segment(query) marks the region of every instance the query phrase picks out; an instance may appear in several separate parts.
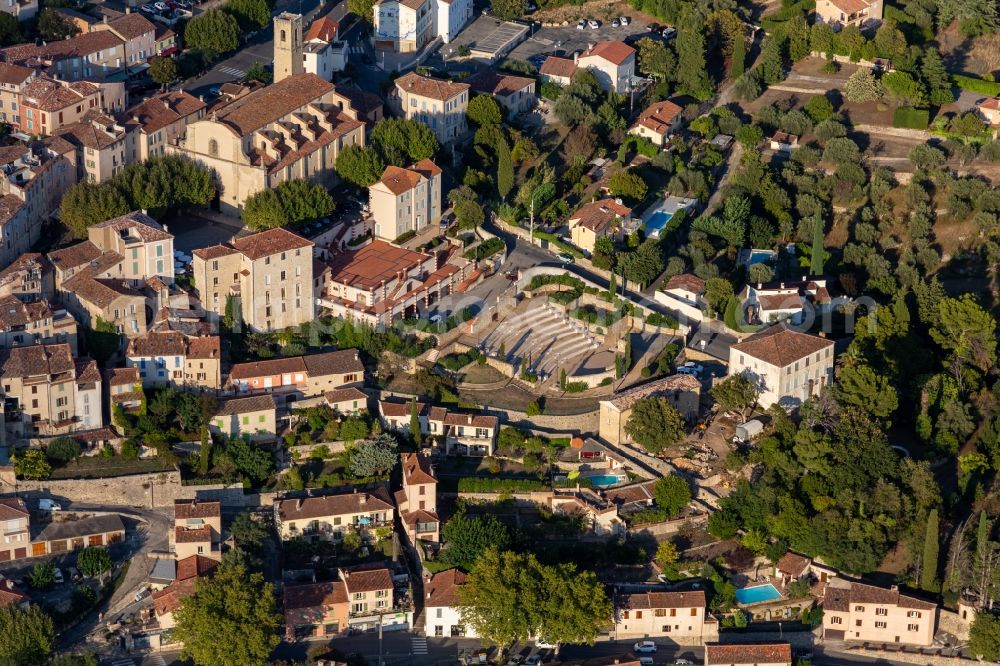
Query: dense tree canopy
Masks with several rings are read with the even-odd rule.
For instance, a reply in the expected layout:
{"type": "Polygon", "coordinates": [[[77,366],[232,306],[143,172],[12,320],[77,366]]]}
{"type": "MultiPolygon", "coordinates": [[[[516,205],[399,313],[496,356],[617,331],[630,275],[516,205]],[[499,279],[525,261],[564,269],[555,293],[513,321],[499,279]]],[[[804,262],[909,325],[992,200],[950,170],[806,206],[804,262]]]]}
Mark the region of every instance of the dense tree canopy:
{"type": "Polygon", "coordinates": [[[666,397],[650,397],[638,400],[633,404],[631,414],[625,426],[625,432],[636,442],[652,453],[657,453],[682,439],[684,435],[684,425],[681,416],[666,397]]]}
{"type": "Polygon", "coordinates": [[[501,551],[509,549],[511,542],[511,535],[506,525],[493,516],[470,516],[460,513],[452,517],[445,525],[442,534],[446,547],[442,552],[442,559],[466,571],[471,571],[481,555],[493,547],[501,551]]]}
{"type": "Polygon", "coordinates": [[[386,163],[398,166],[407,166],[420,160],[431,158],[436,154],[440,146],[430,127],[423,123],[403,118],[386,118],[379,121],[372,130],[370,138],[372,143],[377,149],[386,163]]]}
{"type": "Polygon", "coordinates": [[[260,231],[280,227],[293,227],[329,215],[336,206],[329,192],[324,186],[300,179],[282,182],[275,188],[260,191],[248,198],[244,204],[243,220],[251,230],[260,231]]]}
{"type": "Polygon", "coordinates": [[[38,605],[33,605],[27,610],[23,610],[12,604],[0,608],[0,662],[12,666],[36,666],[44,663],[53,650],[55,642],[55,632],[52,620],[38,605]]]}
{"type": "Polygon", "coordinates": [[[200,50],[206,53],[211,57],[234,51],[239,47],[241,34],[239,22],[233,14],[220,9],[210,9],[193,18],[187,23],[184,34],[184,40],[187,48],[200,50]]]}

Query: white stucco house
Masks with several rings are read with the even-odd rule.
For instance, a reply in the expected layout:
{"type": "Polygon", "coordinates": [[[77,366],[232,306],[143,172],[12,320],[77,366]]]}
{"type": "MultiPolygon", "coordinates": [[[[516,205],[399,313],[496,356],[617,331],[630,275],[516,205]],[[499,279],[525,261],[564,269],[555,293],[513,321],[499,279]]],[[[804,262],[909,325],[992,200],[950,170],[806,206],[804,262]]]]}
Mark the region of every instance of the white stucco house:
{"type": "Polygon", "coordinates": [[[761,408],[767,408],[775,404],[787,409],[796,408],[812,396],[818,395],[825,386],[833,382],[834,354],[834,342],[825,338],[792,330],[784,324],[777,324],[746,338],[730,347],[728,375],[742,374],[758,384],[761,390],[758,403],[761,408]]]}
{"type": "Polygon", "coordinates": [[[424,584],[425,596],[425,637],[455,637],[478,638],[478,634],[473,630],[465,626],[462,620],[459,603],[458,591],[465,582],[467,576],[458,569],[450,569],[425,578],[424,584]]]}

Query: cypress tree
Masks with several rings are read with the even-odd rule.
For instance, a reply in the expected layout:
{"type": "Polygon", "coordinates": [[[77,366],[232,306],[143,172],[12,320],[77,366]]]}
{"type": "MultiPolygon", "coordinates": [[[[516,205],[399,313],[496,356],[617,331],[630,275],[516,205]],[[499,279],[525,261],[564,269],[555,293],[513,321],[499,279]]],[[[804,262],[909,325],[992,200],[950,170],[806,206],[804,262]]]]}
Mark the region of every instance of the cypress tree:
{"type": "Polygon", "coordinates": [[[923,552],[921,576],[920,581],[921,588],[927,591],[936,591],[939,548],[939,524],[938,513],[936,509],[932,509],[928,514],[923,552]]]}

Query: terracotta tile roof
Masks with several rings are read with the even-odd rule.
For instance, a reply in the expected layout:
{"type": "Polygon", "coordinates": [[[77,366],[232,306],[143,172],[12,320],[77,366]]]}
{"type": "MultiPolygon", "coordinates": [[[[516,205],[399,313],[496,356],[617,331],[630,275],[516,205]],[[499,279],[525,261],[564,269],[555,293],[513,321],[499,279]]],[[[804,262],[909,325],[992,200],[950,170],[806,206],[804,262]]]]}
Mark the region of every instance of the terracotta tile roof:
{"type": "Polygon", "coordinates": [[[828,582],[822,607],[827,610],[848,611],[853,604],[871,604],[932,611],[937,608],[936,604],[913,597],[901,594],[897,587],[885,588],[853,581],[835,579],[828,582]]]}
{"type": "Polygon", "coordinates": [[[619,411],[624,411],[629,409],[639,400],[647,397],[659,395],[673,391],[688,391],[700,394],[701,385],[699,381],[690,375],[682,374],[675,374],[647,383],[612,396],[609,400],[601,401],[603,403],[608,403],[619,411]]]}
{"type": "Polygon", "coordinates": [[[704,292],[705,285],[705,281],[698,277],[692,274],[685,273],[677,275],[671,277],[664,287],[664,291],[676,289],[683,290],[696,294],[700,294],[704,292]]]}
{"type": "Polygon", "coordinates": [[[264,394],[246,397],[234,398],[220,402],[219,409],[214,416],[230,416],[272,410],[277,409],[272,394],[264,394]]]}
{"type": "Polygon", "coordinates": [[[865,0],[830,0],[832,4],[843,12],[849,15],[858,12],[871,6],[872,3],[865,0]]]}
{"type": "Polygon", "coordinates": [[[601,234],[618,219],[631,217],[632,209],[616,202],[614,199],[603,199],[583,205],[568,218],[570,227],[581,226],[597,233],[601,234]]]}
{"type": "Polygon", "coordinates": [[[48,257],[53,266],[64,271],[73,268],[81,266],[90,262],[98,258],[103,252],[94,244],[88,240],[70,246],[62,249],[52,251],[48,253],[48,257]]]}
{"type": "Polygon", "coordinates": [[[466,583],[466,574],[457,569],[450,569],[435,574],[428,580],[424,584],[426,599],[424,605],[428,607],[459,607],[459,588],[466,583]]]}
{"type": "Polygon", "coordinates": [[[31,322],[53,317],[52,310],[45,301],[26,304],[15,296],[11,295],[0,298],[0,330],[9,331],[16,327],[24,326],[31,322]]]}
{"type": "Polygon", "coordinates": [[[275,228],[232,241],[231,245],[249,259],[253,261],[265,257],[297,249],[305,249],[312,248],[314,244],[308,240],[283,228],[275,228]]]}
{"type": "Polygon", "coordinates": [[[785,367],[809,355],[833,346],[831,340],[791,330],[779,323],[746,338],[741,342],[731,346],[731,349],[747,355],[777,367],[785,367]]]}
{"type": "Polygon", "coordinates": [[[353,85],[338,85],[336,92],[350,101],[352,107],[359,115],[367,117],[383,106],[382,100],[379,96],[364,90],[352,84],[353,85]]]}
{"type": "Polygon", "coordinates": [[[175,580],[182,581],[211,574],[219,565],[219,561],[199,555],[192,555],[177,562],[175,580]]]}
{"type": "Polygon", "coordinates": [[[359,565],[359,566],[341,569],[341,577],[345,583],[349,594],[389,589],[393,589],[392,574],[387,567],[379,565],[359,565]]]}
{"type": "Polygon", "coordinates": [[[363,406],[366,406],[368,397],[366,393],[355,387],[347,387],[349,388],[337,389],[324,393],[324,397],[328,405],[333,406],[345,402],[358,400],[363,406]]]}
{"type": "Polygon", "coordinates": [[[67,125],[57,131],[55,135],[68,141],[73,144],[97,150],[108,148],[125,137],[124,128],[116,127],[113,119],[102,116],[96,116],[89,119],[67,125]]]}
{"type": "Polygon", "coordinates": [[[376,288],[383,282],[388,282],[396,278],[400,271],[407,273],[433,258],[428,255],[392,245],[385,241],[377,239],[357,250],[349,250],[333,257],[329,263],[332,281],[341,284],[345,284],[359,289],[368,290],[376,288]]]}
{"type": "Polygon", "coordinates": [[[225,105],[215,111],[216,119],[229,127],[239,136],[244,137],[259,129],[284,117],[331,92],[336,88],[332,83],[310,73],[304,73],[291,76],[256,90],[225,105]]]}
{"type": "Polygon", "coordinates": [[[573,60],[554,56],[548,56],[539,70],[540,74],[545,75],[566,78],[572,78],[577,69],[577,65],[573,60]]]}
{"type": "Polygon", "coordinates": [[[98,90],[88,91],[86,86],[73,86],[64,84],[46,77],[47,78],[38,78],[25,86],[23,90],[23,105],[32,107],[43,111],[52,112],[60,110],[79,103],[88,95],[93,94],[98,90]]]}
{"type": "Polygon", "coordinates": [[[293,610],[332,606],[338,604],[348,604],[347,588],[343,581],[334,581],[285,586],[283,593],[283,605],[285,612],[293,610]]]}
{"type": "Polygon", "coordinates": [[[0,499],[0,520],[16,520],[22,518],[28,517],[30,513],[23,499],[19,497],[5,497],[0,499]]]}
{"type": "MultiPolygon", "coordinates": [[[[384,417],[410,417],[412,410],[411,401],[404,401],[393,399],[379,400],[379,410],[384,417]]],[[[429,403],[418,401],[416,402],[418,416],[423,416],[428,414],[429,403]]]]}
{"type": "Polygon", "coordinates": [[[301,498],[282,500],[278,502],[278,514],[282,521],[296,521],[333,516],[356,514],[364,512],[393,510],[394,508],[387,490],[383,485],[369,491],[361,491],[328,495],[317,495],[301,498]]]}
{"type": "Polygon", "coordinates": [[[184,335],[176,332],[148,332],[144,335],[129,340],[126,355],[131,358],[165,356],[184,356],[186,352],[186,339],[184,335]]]}
{"type": "Polygon", "coordinates": [[[174,508],[175,520],[182,520],[204,518],[214,518],[221,517],[221,503],[217,500],[199,500],[179,499],[174,501],[174,508]]]}
{"type": "Polygon", "coordinates": [[[205,260],[210,260],[234,254],[239,254],[239,251],[227,244],[220,244],[196,249],[191,253],[195,256],[205,260]]]}
{"type": "Polygon", "coordinates": [[[659,102],[655,103],[646,108],[640,115],[637,121],[637,125],[642,125],[659,134],[665,133],[669,128],[675,118],[682,112],[682,108],[669,100],[659,102]]]}
{"type": "Polygon", "coordinates": [[[86,272],[80,272],[63,283],[63,289],[75,293],[77,297],[97,306],[102,309],[106,308],[120,298],[139,299],[144,299],[142,294],[129,286],[125,281],[92,277],[86,272]]]}
{"type": "Polygon", "coordinates": [[[647,503],[655,500],[654,487],[656,482],[653,480],[619,487],[603,491],[603,496],[606,500],[619,505],[626,505],[640,503],[647,503]]]}
{"type": "Polygon", "coordinates": [[[148,215],[140,211],[133,211],[124,215],[95,224],[90,228],[111,228],[117,231],[126,231],[134,232],[137,237],[144,242],[152,242],[173,239],[172,235],[165,231],[160,223],[148,215]]]}
{"type": "Polygon", "coordinates": [[[996,97],[992,98],[988,98],[979,104],[980,108],[992,110],[1000,110],[1000,97],[996,97]]]}
{"type": "Polygon", "coordinates": [[[101,375],[95,360],[88,358],[80,358],[75,360],[76,381],[78,384],[93,383],[101,383],[101,375]]]}
{"type": "Polygon", "coordinates": [[[141,131],[148,134],[154,133],[165,127],[195,114],[207,106],[205,102],[184,91],[179,90],[158,94],[136,105],[125,111],[122,117],[123,121],[133,123],[141,131]]]}
{"type": "Polygon", "coordinates": [[[328,17],[324,17],[315,20],[311,23],[305,35],[304,40],[305,42],[316,40],[327,42],[331,42],[336,40],[339,27],[338,22],[333,20],[328,17]]]}
{"type": "MultiPolygon", "coordinates": [[[[30,602],[31,598],[26,594],[17,590],[12,587],[0,587],[0,608],[14,605],[15,606],[30,602]]],[[[8,579],[3,582],[12,584],[12,581],[8,579]]]]}
{"type": "Polygon", "coordinates": [[[619,597],[618,603],[621,608],[626,610],[631,609],[684,608],[705,608],[706,604],[705,592],[701,590],[682,592],[654,591],[647,592],[624,594],[619,597]]]}
{"type": "Polygon", "coordinates": [[[605,60],[615,65],[621,65],[630,57],[634,56],[636,50],[622,41],[614,40],[600,42],[596,44],[589,50],[579,56],[580,60],[590,57],[597,57],[605,60]]]}
{"type": "Polygon", "coordinates": [[[66,40],[57,40],[39,45],[31,44],[22,44],[3,49],[0,53],[5,56],[7,61],[19,64],[35,59],[43,61],[55,61],[73,57],[81,58],[97,52],[122,47],[124,43],[118,36],[106,30],[79,34],[66,40]]]}
{"type": "Polygon", "coordinates": [[[210,542],[212,535],[212,527],[206,526],[199,528],[195,528],[175,527],[175,543],[195,543],[210,542]]]}
{"type": "Polygon", "coordinates": [[[767,311],[790,310],[788,309],[796,310],[801,309],[803,305],[803,298],[797,293],[786,293],[782,294],[758,294],[757,301],[763,310],[767,311]]]}
{"type": "Polygon", "coordinates": [[[107,381],[110,386],[126,385],[133,385],[141,381],[138,367],[130,367],[128,368],[114,368],[108,371],[107,376],[107,381]]]}
{"type": "Polygon", "coordinates": [[[421,174],[412,170],[391,165],[388,165],[378,183],[383,185],[393,194],[397,196],[414,188],[418,185],[421,179],[421,174]]]}
{"type": "Polygon", "coordinates": [[[491,429],[496,429],[499,424],[498,417],[489,415],[460,413],[448,411],[443,421],[445,425],[457,425],[491,429]]]}
{"type": "Polygon", "coordinates": [[[397,90],[405,90],[407,93],[441,101],[446,101],[470,89],[470,84],[460,83],[420,76],[413,71],[396,79],[395,83],[397,90]]]}
{"type": "Polygon", "coordinates": [[[128,40],[137,39],[148,33],[155,34],[155,25],[140,13],[137,10],[108,21],[107,25],[112,31],[116,33],[123,39],[128,40]]]}
{"type": "Polygon", "coordinates": [[[11,194],[7,194],[0,198],[0,226],[4,225],[13,220],[18,213],[25,207],[24,203],[18,196],[11,194]]]}
{"type": "Polygon", "coordinates": [[[716,643],[705,643],[705,666],[727,666],[743,664],[754,665],[760,664],[791,663],[791,647],[789,643],[752,643],[723,645],[716,643]]]}
{"type": "Polygon", "coordinates": [[[414,511],[410,511],[403,513],[401,517],[404,524],[411,526],[421,523],[439,523],[440,520],[436,513],[421,509],[414,511]]]}
{"type": "Polygon", "coordinates": [[[356,349],[346,349],[322,353],[306,355],[302,357],[306,369],[311,377],[316,377],[339,374],[360,373],[364,372],[364,366],[356,349]]]}
{"type": "Polygon", "coordinates": [[[534,79],[525,77],[500,73],[489,68],[468,79],[473,91],[481,93],[505,97],[523,90],[535,84],[534,79]]]}
{"type": "Polygon", "coordinates": [[[0,83],[4,84],[17,85],[22,84],[35,74],[35,70],[29,67],[25,67],[4,62],[0,64],[0,83]]]}
{"type": "Polygon", "coordinates": [[[776,565],[777,570],[794,578],[801,576],[807,569],[811,562],[810,558],[788,551],[779,560],[776,565]]]}
{"type": "Polygon", "coordinates": [[[68,373],[75,373],[76,366],[69,345],[65,343],[46,345],[36,345],[28,347],[19,347],[4,351],[0,356],[0,376],[25,378],[41,375],[56,375],[68,373]]]}
{"type": "Polygon", "coordinates": [[[234,364],[231,369],[230,376],[231,380],[240,380],[266,376],[294,373],[306,373],[306,368],[301,356],[290,357],[247,362],[234,364]]]}
{"type": "Polygon", "coordinates": [[[431,467],[429,459],[421,453],[417,452],[415,453],[403,453],[401,456],[404,484],[408,486],[419,484],[437,483],[431,467]]]}
{"type": "Polygon", "coordinates": [[[52,270],[51,263],[46,256],[40,253],[24,253],[17,258],[12,264],[0,271],[0,283],[4,283],[11,279],[20,279],[23,272],[28,271],[37,271],[41,274],[52,270]]]}
{"type": "Polygon", "coordinates": [[[188,338],[188,346],[187,357],[190,359],[219,359],[221,356],[221,342],[219,336],[204,336],[188,338]]]}

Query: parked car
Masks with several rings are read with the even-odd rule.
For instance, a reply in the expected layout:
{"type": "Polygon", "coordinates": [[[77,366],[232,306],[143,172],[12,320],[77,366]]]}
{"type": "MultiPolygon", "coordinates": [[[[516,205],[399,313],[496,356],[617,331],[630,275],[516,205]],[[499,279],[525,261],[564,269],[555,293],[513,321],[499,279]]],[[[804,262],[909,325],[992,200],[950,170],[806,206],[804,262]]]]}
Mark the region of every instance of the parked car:
{"type": "Polygon", "coordinates": [[[589,28],[593,29],[597,29],[600,27],[600,23],[596,20],[591,18],[588,22],[588,24],[589,28]]]}
{"type": "Polygon", "coordinates": [[[560,253],[556,256],[561,262],[567,264],[574,263],[574,258],[570,255],[566,253],[560,253]]]}
{"type": "Polygon", "coordinates": [[[75,567],[70,567],[67,569],[67,573],[72,581],[78,581],[82,579],[82,575],[78,572],[80,571],[75,567]]]}
{"type": "Polygon", "coordinates": [[[657,650],[657,645],[652,641],[646,641],[636,642],[633,647],[634,652],[639,653],[655,653],[657,650]]]}
{"type": "Polygon", "coordinates": [[[524,663],[524,658],[520,655],[512,655],[506,663],[506,666],[519,666],[524,663]]]}
{"type": "Polygon", "coordinates": [[[692,666],[692,662],[688,660],[684,659],[678,659],[674,662],[676,666],[692,666]]]}
{"type": "Polygon", "coordinates": [[[642,666],[654,666],[655,662],[653,657],[647,655],[638,657],[638,663],[642,666]]]}
{"type": "Polygon", "coordinates": [[[155,9],[152,4],[144,4],[139,8],[143,11],[148,13],[152,13],[156,10],[155,9]]]}
{"type": "Polygon", "coordinates": [[[587,25],[587,21],[583,19],[580,19],[577,24],[576,28],[579,30],[583,30],[585,29],[587,25]]]}
{"type": "Polygon", "coordinates": [[[692,361],[687,361],[683,367],[691,369],[696,375],[700,375],[705,371],[703,366],[692,361]]]}
{"type": "Polygon", "coordinates": [[[524,662],[525,666],[536,666],[541,663],[541,658],[540,654],[535,654],[531,656],[524,662]]]}
{"type": "Polygon", "coordinates": [[[621,26],[626,26],[630,25],[630,18],[626,16],[622,16],[618,18],[618,20],[621,26]]]}
{"type": "Polygon", "coordinates": [[[612,21],[612,27],[620,27],[620,19],[615,17],[612,21]]]}
{"type": "Polygon", "coordinates": [[[144,586],[138,590],[134,596],[134,601],[138,602],[150,594],[149,588],[144,586]]]}
{"type": "Polygon", "coordinates": [[[65,579],[63,573],[60,568],[54,568],[54,580],[57,584],[61,584],[65,582],[65,579]]]}
{"type": "Polygon", "coordinates": [[[657,23],[650,23],[648,26],[648,30],[652,33],[659,34],[660,31],[662,27],[657,23]]]}
{"type": "Polygon", "coordinates": [[[169,9],[168,5],[164,2],[155,2],[153,5],[155,9],[162,12],[167,10],[168,9],[169,9]]]}
{"type": "Polygon", "coordinates": [[[46,511],[50,512],[57,511],[61,511],[62,509],[61,505],[50,499],[44,498],[39,500],[38,507],[40,511],[46,511]]]}
{"type": "Polygon", "coordinates": [[[219,95],[221,91],[221,87],[219,86],[212,86],[209,90],[209,94],[213,96],[219,96],[219,95]]]}
{"type": "Polygon", "coordinates": [[[673,38],[676,34],[676,29],[668,26],[662,29],[661,34],[663,38],[668,40],[673,38]]]}

